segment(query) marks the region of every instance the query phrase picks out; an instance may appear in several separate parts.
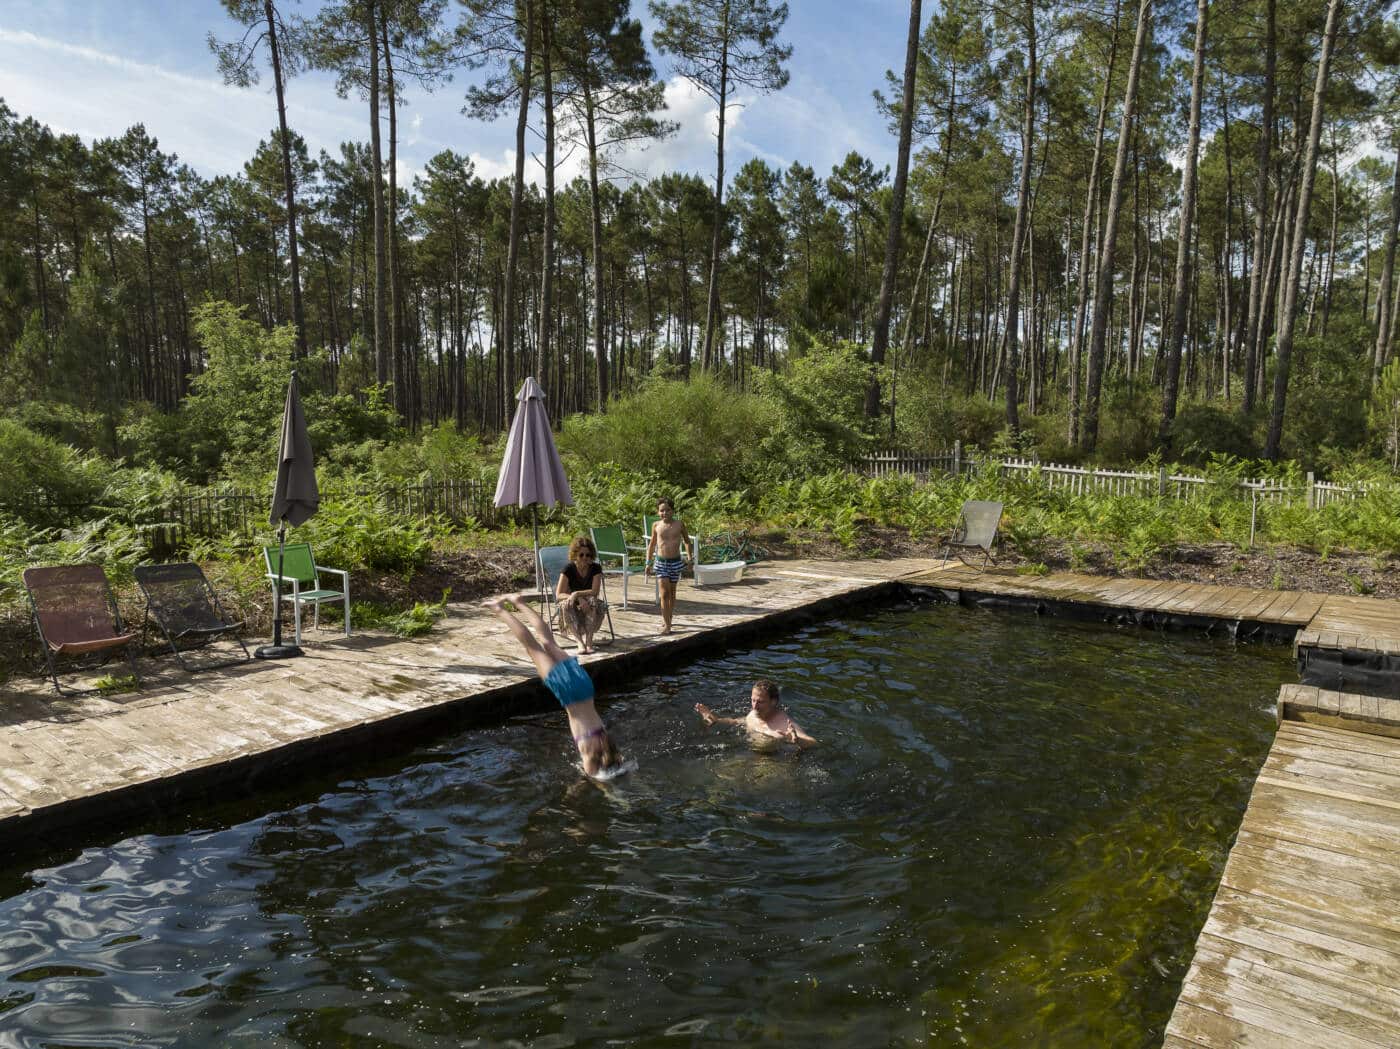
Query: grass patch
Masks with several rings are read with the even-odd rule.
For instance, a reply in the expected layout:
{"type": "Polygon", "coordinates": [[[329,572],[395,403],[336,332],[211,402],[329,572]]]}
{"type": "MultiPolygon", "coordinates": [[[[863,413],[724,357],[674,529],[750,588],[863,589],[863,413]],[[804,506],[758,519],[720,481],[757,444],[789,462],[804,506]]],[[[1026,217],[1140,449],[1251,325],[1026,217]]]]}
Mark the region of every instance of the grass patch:
{"type": "Polygon", "coordinates": [[[352,618],[362,628],[383,630],[402,638],[413,638],[423,636],[430,632],[433,626],[445,613],[450,590],[445,588],[441,600],[431,603],[417,602],[408,610],[387,608],[381,604],[368,602],[356,602],[352,604],[352,618]]]}
{"type": "Polygon", "coordinates": [[[108,674],[93,682],[92,687],[104,695],[118,694],[137,691],[139,687],[139,682],[135,675],[129,674],[117,676],[108,674]]]}

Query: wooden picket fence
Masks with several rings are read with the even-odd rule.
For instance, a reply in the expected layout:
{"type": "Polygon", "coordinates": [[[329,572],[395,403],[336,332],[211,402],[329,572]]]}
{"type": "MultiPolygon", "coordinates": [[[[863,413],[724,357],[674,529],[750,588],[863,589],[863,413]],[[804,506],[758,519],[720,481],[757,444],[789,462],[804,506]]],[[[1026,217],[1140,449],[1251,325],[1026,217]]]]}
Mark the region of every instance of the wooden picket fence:
{"type": "Polygon", "coordinates": [[[1034,458],[967,455],[958,441],[951,450],[920,455],[900,450],[885,450],[865,457],[860,467],[865,476],[878,477],[893,474],[908,474],[926,479],[935,473],[951,476],[994,470],[1000,476],[1015,477],[1080,496],[1088,493],[1165,498],[1186,501],[1226,489],[1256,505],[1303,505],[1314,509],[1339,501],[1351,501],[1364,495],[1368,489],[1362,484],[1345,485],[1317,480],[1310,470],[1302,484],[1287,484],[1271,479],[1242,479],[1232,483],[1199,475],[1174,473],[1163,466],[1156,471],[1126,471],[1040,461],[1034,458]]]}
{"type": "MultiPolygon", "coordinates": [[[[183,548],[192,537],[252,536],[270,529],[267,515],[272,494],[227,487],[188,488],[139,508],[91,503],[70,503],[54,500],[42,491],[29,494],[23,506],[2,507],[44,524],[59,527],[107,514],[146,532],[153,556],[158,558],[183,548]]],[[[323,504],[349,496],[382,498],[390,512],[424,519],[439,515],[457,524],[472,522],[488,527],[515,518],[512,511],[495,508],[493,483],[479,479],[450,479],[407,485],[391,485],[342,489],[331,486],[320,490],[323,504]]]]}

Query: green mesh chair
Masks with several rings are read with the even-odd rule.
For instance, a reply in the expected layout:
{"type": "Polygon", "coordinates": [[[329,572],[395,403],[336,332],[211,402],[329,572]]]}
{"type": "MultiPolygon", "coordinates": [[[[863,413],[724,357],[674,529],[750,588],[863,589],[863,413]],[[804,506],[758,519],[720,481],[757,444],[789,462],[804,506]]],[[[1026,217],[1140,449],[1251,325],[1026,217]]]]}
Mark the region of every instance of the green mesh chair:
{"type": "Polygon", "coordinates": [[[323,602],[342,603],[344,611],[344,632],[347,637],[351,634],[349,585],[348,572],[316,564],[309,544],[287,544],[284,549],[282,573],[279,578],[277,571],[279,549],[277,545],[265,546],[263,550],[274,601],[289,601],[293,604],[295,644],[301,644],[301,610],[303,605],[310,604],[313,608],[313,627],[319,627],[319,607],[323,602]],[[321,573],[337,575],[341,580],[341,590],[323,588],[319,577],[321,573]]]}
{"type": "Polygon", "coordinates": [[[620,575],[622,580],[622,608],[627,609],[628,593],[628,579],[630,575],[645,571],[644,547],[631,546],[626,543],[621,525],[601,527],[592,527],[589,531],[596,550],[599,564],[604,570],[604,575],[620,575]]]}

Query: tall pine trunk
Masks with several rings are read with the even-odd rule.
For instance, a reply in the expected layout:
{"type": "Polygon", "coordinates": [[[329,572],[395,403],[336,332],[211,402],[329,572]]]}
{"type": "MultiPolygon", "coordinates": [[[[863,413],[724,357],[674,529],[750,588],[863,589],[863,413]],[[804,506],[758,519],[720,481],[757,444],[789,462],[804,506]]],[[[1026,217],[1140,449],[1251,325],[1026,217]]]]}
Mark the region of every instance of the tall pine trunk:
{"type": "Polygon", "coordinates": [[[1266,287],[1268,275],[1265,261],[1268,256],[1266,238],[1270,220],[1270,170],[1274,119],[1273,115],[1276,61],[1276,21],[1275,0],[1266,0],[1265,69],[1261,117],[1257,150],[1258,168],[1256,219],[1246,332],[1244,379],[1241,403],[1241,411],[1247,415],[1253,411],[1256,401],[1256,376],[1263,347],[1266,311],[1266,287]]]}
{"type": "Polygon", "coordinates": [[[598,176],[598,152],[596,135],[595,104],[591,89],[584,85],[585,130],[588,150],[593,283],[594,287],[593,322],[597,388],[597,407],[600,412],[606,411],[609,389],[609,376],[606,338],[603,327],[603,236],[598,176]]]}
{"type": "Polygon", "coordinates": [[[1189,293],[1189,250],[1196,205],[1197,177],[1204,70],[1204,50],[1207,30],[1208,0],[1197,0],[1197,9],[1193,55],[1193,73],[1187,149],[1182,181],[1182,200],[1179,217],[1177,253],[1175,265],[1171,331],[1167,351],[1162,416],[1159,431],[1159,444],[1166,450],[1170,445],[1172,423],[1176,415],[1179,381],[1189,293]]]}
{"type": "Polygon", "coordinates": [[[291,144],[287,121],[281,58],[276,30],[276,21],[272,0],[264,0],[264,9],[268,30],[268,38],[278,110],[288,236],[292,306],[296,335],[295,357],[299,359],[307,355],[304,314],[299,275],[299,257],[295,200],[295,185],[291,163],[291,144]]]}
{"type": "MultiPolygon", "coordinates": [[[[707,370],[714,365],[717,352],[716,335],[720,323],[719,310],[719,280],[721,239],[723,223],[724,150],[727,109],[730,23],[730,3],[725,0],[722,11],[722,39],[719,84],[717,142],[717,162],[715,192],[715,206],[711,239],[705,329],[701,361],[703,370],[707,370]]],[[[688,364],[684,372],[688,378],[688,364]]]]}
{"type": "MultiPolygon", "coordinates": [[[[921,0],[910,0],[910,13],[903,84],[899,141],[882,276],[872,341],[871,361],[877,368],[884,363],[888,342],[908,174],[921,17],[921,0]]],[[[876,373],[872,372],[866,395],[865,416],[873,420],[879,412],[880,386],[876,373]]]]}
{"type": "Polygon", "coordinates": [[[499,350],[504,360],[498,370],[503,378],[502,387],[499,391],[502,424],[509,418],[509,398],[513,396],[515,387],[516,302],[518,295],[516,284],[523,219],[523,190],[526,134],[532,74],[534,23],[534,0],[523,0],[525,19],[520,95],[515,141],[515,167],[512,192],[507,255],[502,294],[502,336],[499,350]]]}
{"type": "Polygon", "coordinates": [[[1117,51],[1120,4],[1115,0],[1110,36],[1110,47],[1097,116],[1094,146],[1088,179],[1082,223],[1076,298],[1070,336],[1068,370],[1067,441],[1076,447],[1080,437],[1080,382],[1085,316],[1089,285],[1091,233],[1096,235],[1100,169],[1108,105],[1117,51]]]}
{"type": "Polygon", "coordinates": [[[402,343],[403,329],[402,291],[398,271],[397,179],[396,174],[397,150],[397,124],[396,87],[387,28],[388,18],[380,20],[381,45],[385,69],[384,85],[389,121],[388,189],[386,218],[388,303],[389,311],[389,340],[395,403],[400,419],[412,425],[416,422],[416,402],[412,395],[410,374],[402,343]]]}
{"type": "Polygon", "coordinates": [[[370,46],[369,92],[371,123],[371,173],[373,206],[374,280],[373,326],[376,370],[376,382],[382,385],[390,380],[391,368],[387,310],[385,223],[386,218],[383,179],[383,163],[380,130],[379,36],[375,16],[376,4],[371,0],[365,7],[366,28],[370,46]]]}
{"type": "Polygon", "coordinates": [[[1029,222],[1031,174],[1036,97],[1037,63],[1037,44],[1035,0],[1027,0],[1025,8],[1027,41],[1026,70],[1020,167],[1017,202],[1009,260],[1009,278],[1007,320],[1003,334],[1006,375],[1006,391],[1005,406],[1007,423],[1013,432],[1019,429],[1017,356],[1019,331],[1019,306],[1023,247],[1029,222]]]}
{"type": "Polygon", "coordinates": [[[1097,272],[1088,360],[1084,419],[1081,445],[1085,451],[1093,452],[1097,442],[1099,418],[1099,403],[1104,369],[1106,345],[1113,293],[1114,258],[1130,134],[1134,118],[1141,63],[1149,28],[1152,0],[1141,0],[1121,119],[1114,168],[1097,272]]]}
{"type": "MultiPolygon", "coordinates": [[[[554,278],[555,187],[554,178],[555,156],[555,126],[552,67],[552,12],[546,0],[542,7],[541,40],[542,83],[545,124],[545,203],[542,254],[542,268],[537,349],[537,373],[548,398],[550,394],[551,338],[554,319],[554,278]]],[[[556,391],[552,403],[558,409],[563,384],[561,370],[560,390],[556,391]]]]}
{"type": "Polygon", "coordinates": [[[1308,216],[1312,195],[1330,64],[1341,14],[1342,0],[1330,0],[1316,76],[1309,133],[1303,165],[1288,272],[1284,290],[1284,301],[1277,341],[1277,352],[1272,405],[1264,457],[1275,461],[1278,457],[1285,410],[1295,323],[1308,216]]]}
{"type": "Polygon", "coordinates": [[[1372,372],[1372,387],[1379,382],[1380,374],[1387,362],[1394,323],[1393,313],[1391,307],[1391,297],[1397,246],[1397,234],[1400,230],[1400,134],[1396,138],[1397,150],[1392,189],[1392,198],[1389,222],[1386,230],[1385,251],[1380,287],[1377,298],[1378,332],[1375,347],[1372,372]]]}

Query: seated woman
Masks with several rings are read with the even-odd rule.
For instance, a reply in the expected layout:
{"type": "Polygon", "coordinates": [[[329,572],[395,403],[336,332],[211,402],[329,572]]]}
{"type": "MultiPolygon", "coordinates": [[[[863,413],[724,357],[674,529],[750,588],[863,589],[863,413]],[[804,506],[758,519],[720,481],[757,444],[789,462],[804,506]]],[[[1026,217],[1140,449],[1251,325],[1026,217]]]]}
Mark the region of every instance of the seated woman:
{"type": "Polygon", "coordinates": [[[603,569],[597,562],[596,548],[590,538],[579,536],[572,541],[569,548],[570,561],[561,572],[557,582],[555,597],[559,604],[565,630],[578,640],[581,654],[593,654],[593,637],[606,614],[601,593],[603,569]]]}

